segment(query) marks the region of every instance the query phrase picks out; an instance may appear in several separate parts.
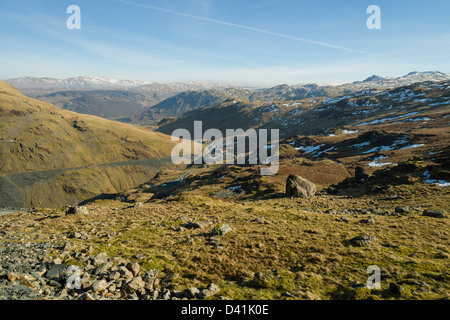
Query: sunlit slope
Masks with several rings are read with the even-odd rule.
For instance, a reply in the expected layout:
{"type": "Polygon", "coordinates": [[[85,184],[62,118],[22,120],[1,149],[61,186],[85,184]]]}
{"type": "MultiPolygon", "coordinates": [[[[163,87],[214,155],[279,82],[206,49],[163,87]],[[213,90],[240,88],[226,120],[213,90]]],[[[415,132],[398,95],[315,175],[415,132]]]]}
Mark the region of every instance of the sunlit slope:
{"type": "Polygon", "coordinates": [[[0,207],[61,206],[73,204],[102,195],[117,193],[143,183],[153,176],[163,167],[171,166],[170,154],[174,145],[169,136],[130,125],[107,120],[93,116],[83,115],[60,109],[52,105],[26,97],[9,84],[0,82],[0,207]]]}
{"type": "Polygon", "coordinates": [[[0,82],[0,174],[19,172],[79,167],[87,165],[107,163],[141,159],[158,158],[169,156],[173,145],[169,137],[163,134],[135,127],[131,125],[109,121],[95,116],[82,115],[68,111],[59,109],[50,104],[31,99],[23,95],[9,84],[0,82]]]}

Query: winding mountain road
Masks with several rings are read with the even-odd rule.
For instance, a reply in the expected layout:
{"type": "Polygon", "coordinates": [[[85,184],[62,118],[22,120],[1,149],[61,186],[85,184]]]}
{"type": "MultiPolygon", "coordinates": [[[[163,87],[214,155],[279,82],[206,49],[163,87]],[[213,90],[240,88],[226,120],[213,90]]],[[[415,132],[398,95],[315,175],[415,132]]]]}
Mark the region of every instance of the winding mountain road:
{"type": "Polygon", "coordinates": [[[65,172],[100,167],[127,166],[132,166],[155,167],[159,169],[173,162],[169,156],[164,158],[158,158],[139,160],[133,160],[118,162],[100,164],[71,168],[29,172],[11,173],[0,177],[0,208],[22,208],[26,207],[22,192],[22,188],[31,186],[38,182],[51,180],[65,172]]]}

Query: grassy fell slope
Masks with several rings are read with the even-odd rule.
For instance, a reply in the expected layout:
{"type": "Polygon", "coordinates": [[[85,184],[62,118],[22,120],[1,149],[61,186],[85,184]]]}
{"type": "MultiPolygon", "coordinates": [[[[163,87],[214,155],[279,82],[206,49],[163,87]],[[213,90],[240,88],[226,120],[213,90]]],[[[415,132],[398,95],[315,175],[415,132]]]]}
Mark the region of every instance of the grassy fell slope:
{"type": "MultiPolygon", "coordinates": [[[[111,183],[102,183],[110,177],[105,171],[105,167],[90,167],[105,164],[125,162],[133,166],[131,162],[145,159],[160,158],[168,157],[174,145],[168,136],[130,125],[110,121],[93,116],[83,115],[68,111],[59,109],[48,103],[40,102],[24,96],[9,84],[0,83],[0,140],[1,144],[0,163],[0,175],[4,176],[9,174],[28,173],[57,170],[75,170],[88,176],[93,174],[86,172],[87,168],[103,174],[97,182],[99,186],[107,186],[111,183]]],[[[142,182],[146,175],[151,173],[147,170],[142,170],[142,165],[134,169],[128,170],[114,168],[116,181],[119,174],[124,180],[113,183],[114,187],[99,187],[97,194],[114,191],[120,191],[142,182]]],[[[72,192],[70,198],[76,198],[80,188],[75,188],[75,197],[72,192]]],[[[31,199],[26,199],[26,205],[30,204],[31,199]]],[[[97,188],[87,188],[92,189],[91,196],[97,188]]],[[[56,172],[56,177],[63,172],[56,172]]],[[[27,187],[34,184],[28,182],[27,187]]],[[[67,186],[66,190],[73,190],[67,186]]],[[[24,183],[18,186],[23,188],[24,183]]],[[[154,167],[151,172],[155,172],[154,167]]],[[[52,198],[49,193],[48,198],[52,198]]]]}

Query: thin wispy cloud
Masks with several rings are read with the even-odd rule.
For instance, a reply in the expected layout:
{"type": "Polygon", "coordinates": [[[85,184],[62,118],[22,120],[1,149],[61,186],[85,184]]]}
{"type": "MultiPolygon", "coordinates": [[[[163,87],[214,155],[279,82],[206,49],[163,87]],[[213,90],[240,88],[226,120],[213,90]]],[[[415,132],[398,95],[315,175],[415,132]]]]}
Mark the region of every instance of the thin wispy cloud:
{"type": "MultiPolygon", "coordinates": [[[[410,9],[417,13],[428,12],[421,21],[406,15],[383,14],[383,29],[377,31],[366,29],[366,6],[356,2],[343,7],[335,5],[335,0],[323,0],[320,5],[309,1],[285,0],[282,8],[277,1],[261,0],[256,2],[233,0],[173,0],[166,6],[164,1],[120,0],[76,1],[82,11],[82,30],[67,30],[66,22],[69,16],[64,5],[55,5],[43,0],[4,1],[0,11],[0,37],[2,41],[0,48],[0,78],[7,79],[27,75],[67,78],[72,76],[87,75],[166,82],[189,80],[223,82],[248,86],[273,86],[281,83],[292,84],[307,82],[345,83],[366,78],[374,74],[385,76],[401,76],[413,70],[437,70],[449,73],[450,34],[445,14],[448,4],[438,11],[429,9],[418,0],[410,0],[417,4],[410,9]],[[265,27],[249,20],[251,14],[253,19],[275,27],[265,27]],[[287,12],[283,9],[290,4],[293,10],[287,12]],[[230,18],[221,18],[226,12],[230,12],[230,18]],[[104,8],[109,5],[110,12],[105,13],[104,8]],[[280,34],[276,28],[285,28],[280,34]],[[231,36],[238,31],[241,35],[231,36]],[[323,10],[329,4],[331,9],[323,10]],[[302,8],[302,15],[296,12],[302,8]],[[150,13],[153,19],[147,19],[150,13]],[[213,28],[217,33],[211,34],[213,28]]],[[[388,13],[394,9],[387,0],[379,0],[384,12],[388,13]]]]}
{"type": "Polygon", "coordinates": [[[194,15],[189,14],[164,8],[145,4],[136,3],[131,1],[123,0],[112,0],[119,3],[121,3],[141,7],[183,17],[227,26],[251,31],[286,39],[308,43],[320,46],[351,52],[368,55],[373,55],[375,54],[364,51],[346,47],[309,39],[288,35],[254,27],[237,24],[215,19],[194,15]]]}
{"type": "MultiPolygon", "coordinates": [[[[150,70],[154,77],[162,69],[176,71],[179,77],[184,70],[189,75],[199,72],[199,68],[204,67],[206,58],[211,61],[217,60],[248,65],[254,65],[236,56],[222,55],[207,51],[175,45],[157,38],[150,38],[146,35],[141,35],[114,28],[92,25],[84,26],[92,35],[101,36],[106,39],[114,39],[125,40],[137,44],[137,46],[124,46],[111,41],[94,40],[89,37],[68,37],[65,25],[62,27],[61,21],[45,13],[33,10],[25,14],[20,15],[13,12],[6,12],[0,11],[0,16],[26,27],[43,36],[49,41],[51,39],[65,44],[69,51],[58,47],[46,47],[46,53],[52,52],[60,58],[67,57],[69,52],[75,52],[71,59],[78,60],[76,56],[82,52],[88,53],[91,58],[106,64],[114,64],[119,68],[123,66],[132,67],[139,67],[143,70],[150,70]],[[159,48],[159,52],[150,53],[145,47],[151,42],[155,51],[155,44],[159,48]],[[171,52],[181,52],[183,56],[160,54],[165,50],[171,52]],[[195,65],[196,69],[186,69],[182,66],[187,65],[195,65]]],[[[8,54],[14,55],[19,59],[30,62],[35,70],[47,70],[47,75],[50,71],[49,66],[55,63],[49,63],[44,69],[37,63],[33,64],[30,60],[37,61],[41,59],[51,62],[52,59],[48,60],[43,56],[24,56],[17,51],[12,53],[8,49],[8,54]]],[[[164,81],[166,76],[163,72],[157,79],[164,81]]],[[[1,38],[8,36],[8,32],[0,31],[1,38]]],[[[62,69],[60,65],[52,71],[62,69]]],[[[207,70],[211,70],[212,66],[208,66],[207,70]]],[[[16,68],[21,66],[17,64],[16,68]]]]}

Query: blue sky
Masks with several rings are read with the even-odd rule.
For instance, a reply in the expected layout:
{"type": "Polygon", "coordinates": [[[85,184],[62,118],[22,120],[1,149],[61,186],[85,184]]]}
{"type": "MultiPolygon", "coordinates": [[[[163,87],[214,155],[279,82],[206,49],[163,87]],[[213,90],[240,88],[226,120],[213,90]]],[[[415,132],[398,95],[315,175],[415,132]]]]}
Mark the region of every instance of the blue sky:
{"type": "Polygon", "coordinates": [[[374,74],[385,76],[400,76],[413,71],[435,71],[450,72],[450,0],[421,1],[415,0],[386,1],[382,0],[316,0],[94,0],[0,0],[0,79],[27,76],[65,78],[77,76],[99,76],[108,78],[167,82],[176,81],[214,81],[247,86],[270,86],[284,83],[291,84],[315,82],[344,83],[364,79],[374,74]],[[369,30],[366,26],[368,6],[374,4],[381,8],[381,30],[369,30]],[[66,13],[67,7],[74,4],[81,8],[81,30],[67,30],[66,21],[70,15],[66,13]]]}

